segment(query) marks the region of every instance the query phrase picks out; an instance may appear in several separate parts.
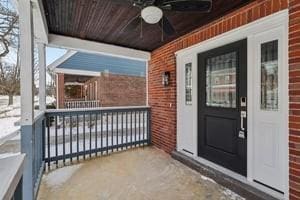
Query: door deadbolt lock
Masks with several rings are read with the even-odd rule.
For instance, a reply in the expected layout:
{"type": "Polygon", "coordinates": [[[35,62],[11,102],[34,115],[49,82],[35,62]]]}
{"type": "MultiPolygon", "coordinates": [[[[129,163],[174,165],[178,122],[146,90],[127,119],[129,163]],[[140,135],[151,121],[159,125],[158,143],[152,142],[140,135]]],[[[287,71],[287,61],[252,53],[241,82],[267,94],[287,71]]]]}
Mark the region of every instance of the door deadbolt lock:
{"type": "Polygon", "coordinates": [[[240,100],[240,106],[242,107],[246,107],[247,105],[247,98],[245,97],[241,97],[240,100]]]}
{"type": "Polygon", "coordinates": [[[239,131],[238,137],[242,139],[245,139],[245,132],[243,131],[239,131]]]}

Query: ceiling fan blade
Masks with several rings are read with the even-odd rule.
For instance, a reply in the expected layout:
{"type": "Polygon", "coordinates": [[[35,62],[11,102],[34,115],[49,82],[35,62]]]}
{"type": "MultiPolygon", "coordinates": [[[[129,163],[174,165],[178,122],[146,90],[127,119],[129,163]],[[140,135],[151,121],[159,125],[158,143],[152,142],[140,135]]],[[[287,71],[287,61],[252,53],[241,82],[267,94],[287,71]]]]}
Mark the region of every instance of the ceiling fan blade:
{"type": "Polygon", "coordinates": [[[132,6],[133,4],[133,0],[110,0],[114,3],[124,5],[128,5],[132,6]]]}
{"type": "Polygon", "coordinates": [[[178,11],[185,12],[210,12],[212,5],[212,0],[170,0],[168,1],[164,1],[160,8],[166,10],[178,11]]]}
{"type": "Polygon", "coordinates": [[[155,0],[153,4],[153,5],[158,6],[159,6],[163,5],[164,1],[165,0],[155,0]]]}
{"type": "Polygon", "coordinates": [[[163,16],[160,23],[159,24],[159,25],[162,29],[167,35],[172,35],[176,33],[174,32],[176,32],[174,28],[166,16],[163,15],[163,16]]]}
{"type": "Polygon", "coordinates": [[[122,30],[122,32],[125,31],[131,31],[135,30],[140,23],[141,21],[141,17],[139,13],[138,15],[133,18],[126,24],[122,30]]]}

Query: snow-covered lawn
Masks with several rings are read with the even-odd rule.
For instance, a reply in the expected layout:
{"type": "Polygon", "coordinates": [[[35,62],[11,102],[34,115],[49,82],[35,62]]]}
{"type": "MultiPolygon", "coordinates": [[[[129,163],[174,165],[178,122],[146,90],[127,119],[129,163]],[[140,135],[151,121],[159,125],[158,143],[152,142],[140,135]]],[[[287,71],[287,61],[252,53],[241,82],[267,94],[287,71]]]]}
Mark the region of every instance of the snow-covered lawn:
{"type": "MultiPolygon", "coordinates": [[[[8,96],[6,96],[0,95],[0,145],[4,142],[15,137],[18,132],[20,128],[20,116],[21,112],[20,105],[20,96],[15,96],[14,98],[13,105],[8,106],[8,96]]],[[[46,99],[47,104],[53,103],[56,99],[53,97],[48,96],[46,99]]],[[[34,102],[36,106],[38,103],[38,97],[35,97],[34,102]]]]}
{"type": "Polygon", "coordinates": [[[21,154],[19,153],[2,153],[4,154],[0,154],[0,159],[1,159],[13,156],[21,154]]]}
{"type": "Polygon", "coordinates": [[[20,117],[7,117],[5,118],[0,118],[0,144],[4,142],[6,140],[11,138],[15,136],[20,127],[18,121],[19,123],[20,117]]]}
{"type": "MultiPolygon", "coordinates": [[[[86,154],[88,154],[90,149],[91,150],[95,150],[96,148],[96,141],[97,139],[97,149],[100,148],[104,148],[108,146],[109,147],[115,145],[119,145],[123,144],[125,149],[125,145],[128,146],[136,146],[134,143],[139,141],[146,140],[148,136],[146,135],[148,134],[133,134],[123,135],[123,137],[119,135],[118,137],[116,136],[112,136],[104,134],[102,136],[98,134],[96,139],[93,135],[91,139],[88,133],[86,133],[86,137],[85,140],[81,139],[77,141],[74,137],[71,144],[68,140],[64,145],[60,142],[56,147],[55,142],[51,142],[50,145],[50,157],[55,157],[56,155],[60,156],[64,154],[68,154],[72,152],[73,153],[81,152],[86,150],[86,154]],[[77,144],[78,146],[78,152],[77,149],[77,144]]],[[[47,147],[45,151],[46,158],[48,158],[48,145],[46,144],[47,147]]],[[[141,144],[137,144],[137,146],[141,146],[143,145],[141,144]]],[[[123,147],[119,147],[120,150],[123,147]]],[[[73,137],[75,136],[77,135],[73,135],[73,137]]]]}

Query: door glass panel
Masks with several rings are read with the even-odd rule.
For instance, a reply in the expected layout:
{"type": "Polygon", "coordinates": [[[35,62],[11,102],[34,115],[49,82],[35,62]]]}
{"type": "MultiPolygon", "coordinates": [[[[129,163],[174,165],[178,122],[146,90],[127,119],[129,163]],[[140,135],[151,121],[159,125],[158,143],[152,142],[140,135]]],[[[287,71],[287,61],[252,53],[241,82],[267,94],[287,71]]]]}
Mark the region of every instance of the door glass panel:
{"type": "Polygon", "coordinates": [[[206,59],[206,105],[209,106],[217,107],[232,108],[236,108],[236,75],[237,55],[236,51],[229,53],[206,59]]]}
{"type": "Polygon", "coordinates": [[[191,105],[192,103],[192,63],[187,63],[185,66],[185,97],[186,105],[191,105]]]}
{"type": "Polygon", "coordinates": [[[278,110],[278,39],[273,41],[261,44],[261,109],[264,110],[278,110]]]}

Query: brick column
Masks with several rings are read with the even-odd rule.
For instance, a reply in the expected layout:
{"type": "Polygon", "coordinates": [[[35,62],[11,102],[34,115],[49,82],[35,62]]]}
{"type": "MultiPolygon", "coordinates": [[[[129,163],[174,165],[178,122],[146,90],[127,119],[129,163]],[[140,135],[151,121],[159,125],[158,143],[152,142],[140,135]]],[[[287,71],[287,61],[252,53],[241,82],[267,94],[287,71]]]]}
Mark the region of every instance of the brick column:
{"type": "Polygon", "coordinates": [[[56,84],[57,100],[56,98],[57,102],[57,108],[64,108],[65,93],[64,92],[64,74],[60,73],[59,72],[56,76],[56,84]]]}
{"type": "Polygon", "coordinates": [[[290,0],[289,3],[289,101],[290,99],[289,108],[289,154],[290,152],[289,160],[290,180],[289,178],[290,190],[290,199],[300,199],[300,0],[290,0]]]}

